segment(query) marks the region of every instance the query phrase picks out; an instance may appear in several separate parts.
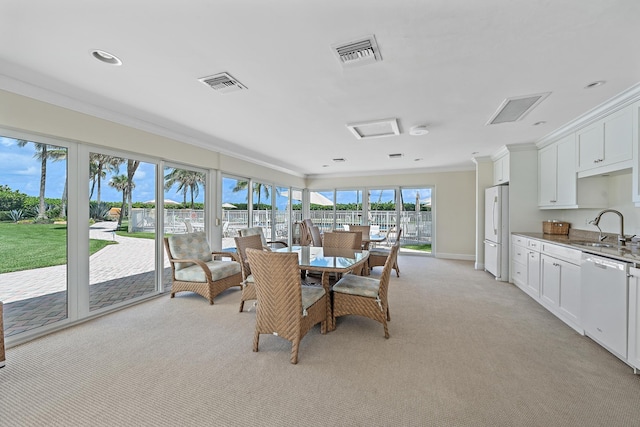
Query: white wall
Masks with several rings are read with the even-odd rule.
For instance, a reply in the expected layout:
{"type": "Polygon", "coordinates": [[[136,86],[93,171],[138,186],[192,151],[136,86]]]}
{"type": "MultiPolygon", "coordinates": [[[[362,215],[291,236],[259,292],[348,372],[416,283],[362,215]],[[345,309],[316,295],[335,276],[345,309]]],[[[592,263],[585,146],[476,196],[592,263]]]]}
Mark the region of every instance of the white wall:
{"type": "Polygon", "coordinates": [[[265,166],[238,159],[186,143],[122,125],[6,91],[0,89],[0,127],[72,141],[106,147],[136,154],[141,154],[206,169],[217,169],[244,177],[256,178],[281,185],[304,186],[303,177],[285,173],[265,166]]]}
{"type": "MultiPolygon", "coordinates": [[[[640,209],[635,207],[632,201],[632,184],[631,171],[625,173],[609,176],[607,180],[608,197],[609,201],[607,208],[618,210],[624,215],[624,231],[626,235],[640,235],[640,209]]],[[[602,209],[577,209],[571,210],[564,210],[546,211],[547,219],[557,219],[571,223],[571,228],[598,232],[596,227],[588,224],[588,221],[593,220],[602,209]]],[[[614,214],[604,214],[599,225],[603,232],[618,234],[620,226],[618,216],[614,214]]]]}
{"type": "Polygon", "coordinates": [[[312,177],[307,180],[307,187],[312,190],[323,190],[337,188],[405,186],[434,186],[435,190],[432,197],[434,201],[435,243],[435,257],[471,260],[475,260],[476,222],[475,224],[476,201],[475,170],[466,171],[410,174],[386,175],[375,175],[355,177],[312,177]]]}

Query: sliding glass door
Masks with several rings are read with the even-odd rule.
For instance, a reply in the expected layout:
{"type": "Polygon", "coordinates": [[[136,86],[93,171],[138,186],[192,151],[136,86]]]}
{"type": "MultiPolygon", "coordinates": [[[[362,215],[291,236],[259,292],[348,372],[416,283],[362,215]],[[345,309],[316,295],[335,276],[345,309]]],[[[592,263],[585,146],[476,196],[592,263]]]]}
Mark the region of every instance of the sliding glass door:
{"type": "Polygon", "coordinates": [[[424,253],[430,254],[432,252],[433,236],[432,193],[433,187],[425,187],[401,188],[401,199],[402,199],[399,225],[402,229],[401,246],[401,251],[405,252],[424,253]]]}
{"type": "MultiPolygon", "coordinates": [[[[68,173],[67,164],[68,148],[45,141],[34,141],[0,136],[0,247],[0,301],[4,301],[4,332],[6,338],[65,320],[69,317],[68,296],[68,273],[67,262],[68,244],[67,221],[68,199],[67,195],[68,173]]],[[[92,249],[97,250],[101,244],[97,243],[92,249]]]]}

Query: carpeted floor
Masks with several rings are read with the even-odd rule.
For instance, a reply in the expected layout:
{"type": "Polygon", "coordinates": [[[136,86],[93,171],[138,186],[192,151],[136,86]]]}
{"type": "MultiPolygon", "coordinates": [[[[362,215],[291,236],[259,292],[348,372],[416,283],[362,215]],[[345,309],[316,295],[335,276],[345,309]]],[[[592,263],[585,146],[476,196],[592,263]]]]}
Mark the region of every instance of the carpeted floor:
{"type": "Polygon", "coordinates": [[[473,270],[471,262],[405,256],[399,259],[402,277],[392,276],[390,292],[390,339],[385,341],[381,324],[355,317],[339,318],[337,330],[324,336],[315,327],[301,343],[298,366],[289,364],[290,343],[278,337],[262,335],[258,354],[251,352],[255,312],[238,313],[239,291],[231,290],[218,297],[213,307],[196,295],[180,294],[174,299],[159,298],[7,350],[7,367],[0,369],[0,424],[10,426],[131,426],[243,426],[640,426],[640,379],[629,367],[589,339],[578,335],[514,286],[493,280],[487,273],[473,270]]]}

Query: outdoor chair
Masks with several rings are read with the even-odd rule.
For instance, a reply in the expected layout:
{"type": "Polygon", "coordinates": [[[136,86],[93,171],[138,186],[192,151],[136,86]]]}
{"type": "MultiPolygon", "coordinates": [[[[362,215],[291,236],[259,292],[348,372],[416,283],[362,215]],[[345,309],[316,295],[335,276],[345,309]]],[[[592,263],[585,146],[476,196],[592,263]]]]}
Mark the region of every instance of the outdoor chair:
{"type": "Polygon", "coordinates": [[[300,246],[307,246],[313,244],[313,241],[311,233],[311,229],[314,225],[311,219],[305,219],[299,223],[300,227],[300,246]]]}
{"type": "Polygon", "coordinates": [[[253,351],[258,352],[260,334],[272,334],[286,339],[292,342],[290,362],[295,365],[298,361],[298,353],[300,341],[314,325],[321,323],[321,333],[325,334],[327,330],[327,312],[328,296],[323,287],[301,286],[298,257],[297,253],[289,253],[271,252],[249,248],[245,250],[254,276],[257,297],[256,322],[253,345],[253,351]]]}
{"type": "Polygon", "coordinates": [[[386,262],[380,279],[349,274],[344,275],[333,287],[333,307],[332,322],[335,326],[336,318],[347,315],[357,315],[367,317],[383,324],[385,338],[389,338],[387,322],[390,318],[387,296],[391,270],[397,256],[399,245],[394,245],[386,262]]]}
{"type": "Polygon", "coordinates": [[[251,273],[251,269],[246,254],[246,249],[251,248],[259,250],[263,250],[263,247],[261,239],[259,235],[251,235],[247,236],[234,238],[236,244],[237,252],[240,258],[242,269],[243,282],[242,283],[242,293],[239,311],[242,312],[244,307],[244,301],[257,300],[254,277],[251,273]]]}
{"type": "MultiPolygon", "coordinates": [[[[391,250],[386,248],[381,248],[378,247],[369,249],[369,256],[368,261],[370,270],[377,266],[384,266],[390,254],[391,250]]],[[[399,246],[400,242],[400,238],[402,234],[402,228],[399,228],[397,235],[396,240],[393,246],[399,246]]],[[[396,260],[392,267],[396,272],[398,278],[399,276],[399,268],[396,256],[396,260]]]]}
{"type": "Polygon", "coordinates": [[[235,254],[227,252],[212,252],[207,242],[205,232],[195,232],[197,233],[177,234],[164,238],[164,244],[172,269],[172,285],[170,297],[174,298],[176,293],[184,291],[194,292],[204,297],[213,305],[215,297],[226,289],[235,286],[241,287],[242,277],[242,270],[235,254]],[[234,261],[222,261],[217,258],[228,257],[234,261]]]}
{"type": "Polygon", "coordinates": [[[251,228],[246,228],[238,230],[238,232],[241,237],[245,237],[251,235],[259,235],[261,238],[262,244],[264,248],[270,250],[275,247],[277,248],[288,247],[288,243],[281,241],[267,241],[264,235],[262,227],[249,227],[251,228]]]}

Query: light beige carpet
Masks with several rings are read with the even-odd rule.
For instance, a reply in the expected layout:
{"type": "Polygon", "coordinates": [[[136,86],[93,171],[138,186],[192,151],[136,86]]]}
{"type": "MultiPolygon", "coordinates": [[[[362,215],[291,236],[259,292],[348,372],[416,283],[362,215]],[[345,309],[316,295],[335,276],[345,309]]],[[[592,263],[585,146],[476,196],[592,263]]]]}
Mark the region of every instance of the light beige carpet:
{"type": "Polygon", "coordinates": [[[238,313],[240,292],[232,289],[218,297],[212,307],[201,297],[185,294],[153,300],[8,350],[6,367],[0,370],[0,425],[13,426],[208,426],[640,426],[640,380],[628,366],[585,337],[578,335],[514,286],[494,281],[487,273],[473,270],[472,263],[406,256],[399,259],[402,278],[392,276],[390,294],[390,339],[385,341],[381,324],[355,317],[340,318],[335,332],[322,336],[317,326],[302,340],[298,365],[289,364],[290,343],[278,337],[262,335],[259,353],[252,353],[254,313],[238,313]]]}

